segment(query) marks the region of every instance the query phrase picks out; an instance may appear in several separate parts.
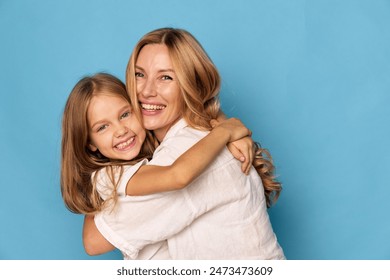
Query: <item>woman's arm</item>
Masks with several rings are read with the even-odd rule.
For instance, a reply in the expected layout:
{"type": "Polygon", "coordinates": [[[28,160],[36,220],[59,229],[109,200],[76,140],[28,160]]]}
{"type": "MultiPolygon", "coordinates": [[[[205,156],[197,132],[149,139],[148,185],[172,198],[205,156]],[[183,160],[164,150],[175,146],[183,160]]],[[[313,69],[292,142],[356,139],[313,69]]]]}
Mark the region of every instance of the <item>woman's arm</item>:
{"type": "Polygon", "coordinates": [[[109,252],[115,249],[115,248],[111,243],[107,241],[97,228],[95,224],[93,215],[85,215],[83,229],[83,245],[85,250],[87,254],[92,256],[94,255],[98,255],[109,252]]]}
{"type": "Polygon", "coordinates": [[[226,145],[228,143],[243,138],[251,133],[238,119],[230,118],[217,124],[210,133],[177,159],[171,166],[161,166],[145,165],[140,168],[127,183],[126,194],[131,196],[144,195],[160,192],[169,191],[180,189],[185,187],[203,172],[206,168],[218,155],[226,145]]]}

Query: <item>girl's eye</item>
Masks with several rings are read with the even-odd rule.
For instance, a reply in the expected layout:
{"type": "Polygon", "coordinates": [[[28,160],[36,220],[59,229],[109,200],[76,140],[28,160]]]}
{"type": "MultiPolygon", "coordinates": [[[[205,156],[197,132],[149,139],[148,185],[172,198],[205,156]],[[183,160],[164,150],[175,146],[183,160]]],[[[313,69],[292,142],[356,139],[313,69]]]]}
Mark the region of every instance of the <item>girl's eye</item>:
{"type": "Polygon", "coordinates": [[[97,128],[97,132],[101,132],[102,131],[108,127],[108,125],[102,125],[97,128]]]}
{"type": "Polygon", "coordinates": [[[130,112],[129,111],[124,113],[120,116],[120,119],[122,119],[130,116],[130,112]]]}

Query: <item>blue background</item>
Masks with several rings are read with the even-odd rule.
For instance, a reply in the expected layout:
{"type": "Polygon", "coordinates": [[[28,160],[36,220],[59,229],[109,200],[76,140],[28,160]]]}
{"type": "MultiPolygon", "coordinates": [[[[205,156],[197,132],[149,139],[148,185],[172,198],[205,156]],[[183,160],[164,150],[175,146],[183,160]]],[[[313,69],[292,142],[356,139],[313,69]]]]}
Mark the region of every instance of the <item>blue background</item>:
{"type": "Polygon", "coordinates": [[[125,68],[132,49],[141,36],[152,29],[168,26],[186,28],[199,39],[219,69],[223,80],[221,96],[223,109],[227,115],[239,117],[253,132],[253,138],[271,151],[284,189],[276,206],[269,211],[275,231],[288,259],[390,259],[390,187],[390,111],[390,0],[284,0],[227,1],[223,0],[101,1],[0,0],[0,125],[1,129],[0,146],[1,157],[0,166],[0,259],[121,259],[121,254],[114,252],[97,257],[90,257],[84,253],[81,240],[82,216],[70,213],[63,205],[59,183],[61,127],[61,115],[67,96],[80,77],[100,71],[110,72],[124,80],[125,68]]]}

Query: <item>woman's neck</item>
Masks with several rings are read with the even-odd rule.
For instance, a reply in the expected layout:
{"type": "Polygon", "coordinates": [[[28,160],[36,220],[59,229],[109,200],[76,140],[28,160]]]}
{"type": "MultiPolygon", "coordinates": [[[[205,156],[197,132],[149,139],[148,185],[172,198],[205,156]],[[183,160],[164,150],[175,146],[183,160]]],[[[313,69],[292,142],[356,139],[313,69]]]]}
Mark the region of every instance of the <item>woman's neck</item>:
{"type": "Polygon", "coordinates": [[[177,119],[168,126],[166,126],[162,128],[153,130],[153,132],[159,143],[161,143],[170,129],[181,119],[181,117],[177,119]]]}

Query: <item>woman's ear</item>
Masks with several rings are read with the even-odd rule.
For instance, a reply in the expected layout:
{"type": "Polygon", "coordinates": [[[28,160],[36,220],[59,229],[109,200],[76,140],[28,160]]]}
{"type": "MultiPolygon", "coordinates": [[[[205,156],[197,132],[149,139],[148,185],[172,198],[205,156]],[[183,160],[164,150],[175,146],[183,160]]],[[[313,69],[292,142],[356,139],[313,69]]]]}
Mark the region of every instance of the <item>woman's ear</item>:
{"type": "Polygon", "coordinates": [[[98,150],[96,146],[95,146],[91,143],[88,144],[89,149],[93,152],[96,152],[98,150]]]}

